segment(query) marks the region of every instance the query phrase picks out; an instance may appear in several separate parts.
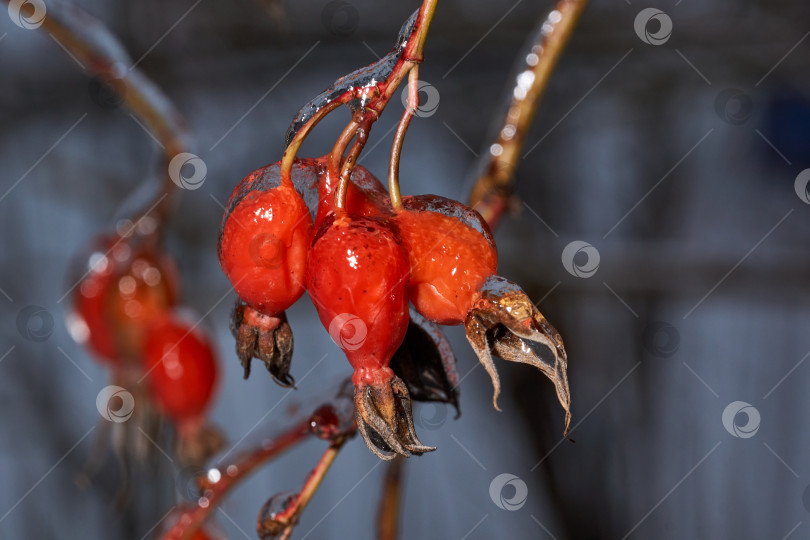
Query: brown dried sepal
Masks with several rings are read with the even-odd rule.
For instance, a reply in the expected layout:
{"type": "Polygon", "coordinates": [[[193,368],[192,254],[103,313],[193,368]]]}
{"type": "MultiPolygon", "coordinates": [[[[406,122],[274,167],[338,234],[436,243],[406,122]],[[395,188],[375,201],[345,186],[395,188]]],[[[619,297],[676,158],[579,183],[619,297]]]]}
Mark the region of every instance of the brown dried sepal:
{"type": "Polygon", "coordinates": [[[571,420],[570,405],[571,398],[567,377],[567,357],[561,336],[539,311],[520,287],[502,277],[492,275],[480,289],[481,297],[470,311],[465,322],[467,339],[490,376],[494,387],[493,404],[498,411],[497,398],[500,392],[500,382],[492,357],[494,355],[506,360],[531,365],[539,369],[554,383],[559,401],[565,410],[565,433],[567,434],[571,420]]]}
{"type": "Polygon", "coordinates": [[[237,355],[244,369],[244,379],[248,378],[250,374],[251,364],[253,357],[261,360],[276,382],[283,387],[292,387],[295,383],[294,379],[289,373],[293,352],[293,334],[284,312],[273,316],[266,315],[257,311],[238,299],[233,311],[231,321],[231,330],[236,340],[236,349],[237,355]]]}
{"type": "Polygon", "coordinates": [[[359,431],[369,449],[382,460],[390,460],[398,454],[403,456],[418,455],[435,450],[436,448],[423,445],[416,436],[413,419],[411,401],[406,384],[394,374],[388,382],[371,385],[362,384],[357,386],[355,392],[356,423],[359,431]]]}

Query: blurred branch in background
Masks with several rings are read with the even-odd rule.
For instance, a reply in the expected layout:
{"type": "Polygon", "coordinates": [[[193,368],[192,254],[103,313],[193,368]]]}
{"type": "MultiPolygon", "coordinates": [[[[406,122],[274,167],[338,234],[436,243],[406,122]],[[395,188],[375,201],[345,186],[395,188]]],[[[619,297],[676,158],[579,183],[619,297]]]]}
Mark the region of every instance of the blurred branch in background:
{"type": "Polygon", "coordinates": [[[396,540],[398,535],[400,508],[403,490],[402,486],[405,463],[403,457],[397,457],[387,465],[383,483],[379,506],[377,528],[378,540],[396,540]]]}
{"type": "Polygon", "coordinates": [[[554,8],[543,18],[516,62],[514,83],[510,95],[508,109],[493,143],[483,152],[475,169],[478,176],[470,195],[469,204],[475,208],[494,229],[497,224],[511,197],[514,175],[521,158],[520,154],[540,100],[557,63],[588,0],[560,0],[554,8]]]}
{"type": "MultiPolygon", "coordinates": [[[[140,120],[144,129],[162,149],[165,159],[161,172],[164,184],[150,203],[145,206],[153,211],[157,221],[156,229],[160,231],[171,207],[172,196],[177,190],[168,172],[169,163],[179,154],[188,152],[190,145],[190,135],[185,125],[185,121],[165,93],[137,67],[138,61],[134,63],[118,39],[101,21],[74,5],[60,0],[50,0],[47,5],[47,15],[43,18],[41,28],[62,46],[83,69],[94,75],[100,99],[125,104],[140,120]]],[[[12,0],[4,0],[10,4],[12,0]]]]}

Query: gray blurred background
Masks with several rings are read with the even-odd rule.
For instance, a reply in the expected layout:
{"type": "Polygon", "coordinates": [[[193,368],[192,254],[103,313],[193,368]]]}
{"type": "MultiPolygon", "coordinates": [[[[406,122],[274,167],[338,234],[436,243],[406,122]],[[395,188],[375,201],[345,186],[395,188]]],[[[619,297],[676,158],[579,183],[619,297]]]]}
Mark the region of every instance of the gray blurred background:
{"type": "MultiPolygon", "coordinates": [[[[679,0],[675,1],[597,0],[589,6],[540,106],[518,173],[516,210],[497,229],[501,274],[521,284],[564,337],[569,355],[575,444],[561,441],[563,415],[549,382],[528,367],[499,364],[505,385],[499,413],[491,408],[491,386],[458,328],[448,329],[463,377],[460,420],[442,406],[424,405],[417,410],[419,437],[439,451],[407,462],[402,538],[810,538],[810,426],[808,422],[810,266],[810,206],[796,193],[796,178],[810,163],[810,3],[783,1],[679,0]],[[562,265],[562,249],[576,239],[593,245],[601,256],[598,270],[590,278],[576,277],[562,265]],[[659,8],[672,22],[672,36],[661,45],[646,44],[633,27],[637,14],[646,7],[659,8]],[[523,482],[527,489],[525,504],[507,505],[523,482]],[[518,478],[498,492],[497,477],[505,472],[518,478]]],[[[3,12],[0,16],[0,300],[0,538],[144,538],[174,503],[185,479],[159,454],[152,470],[137,479],[134,504],[118,514],[109,507],[119,476],[110,457],[99,480],[84,492],[72,480],[91,450],[98,392],[109,383],[106,371],[68,337],[64,324],[67,263],[89,238],[113,226],[138,186],[158,180],[159,148],[124,109],[99,106],[85,72],[45,33],[17,28],[3,12]],[[51,327],[31,336],[31,305],[51,327]]],[[[102,19],[187,117],[209,174],[202,188],[182,194],[167,241],[183,276],[183,301],[203,315],[219,349],[224,377],[212,418],[243,448],[272,436],[290,404],[314,405],[350,369],[305,298],[288,312],[297,338],[293,371],[300,388],[289,396],[259,368],[244,382],[226,323],[233,298],[214,253],[222,205],[243,175],[280,157],[286,125],[300,106],[338,77],[385,54],[416,2],[349,1],[332,19],[325,0],[282,3],[290,30],[285,35],[260,2],[80,0],[79,4],[102,19]]],[[[403,153],[403,191],[465,198],[475,154],[485,148],[493,115],[507,89],[510,66],[531,28],[552,3],[443,0],[431,31],[421,76],[440,91],[438,112],[413,122],[403,153]]],[[[384,466],[356,439],[345,448],[296,529],[295,538],[371,537],[384,466]]],[[[314,439],[261,471],[235,491],[214,518],[230,538],[254,538],[257,511],[270,494],[298,488],[324,446],[314,439]]],[[[376,127],[360,164],[384,176],[392,128],[402,108],[396,100],[376,127]]],[[[318,127],[300,154],[325,154],[349,114],[341,112],[318,127]]]]}

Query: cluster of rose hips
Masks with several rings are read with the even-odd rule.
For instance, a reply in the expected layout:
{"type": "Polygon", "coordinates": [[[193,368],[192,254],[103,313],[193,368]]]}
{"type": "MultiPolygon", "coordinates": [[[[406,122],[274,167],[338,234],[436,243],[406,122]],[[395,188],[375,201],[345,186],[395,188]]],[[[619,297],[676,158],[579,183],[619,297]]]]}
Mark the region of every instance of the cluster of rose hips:
{"type": "Polygon", "coordinates": [[[178,437],[178,453],[185,461],[199,463],[220,446],[220,436],[204,424],[205,414],[212,399],[217,381],[217,364],[212,345],[204,334],[178,312],[178,279],[172,259],[158,249],[154,220],[145,215],[122,234],[118,233],[103,235],[95,239],[76,270],[81,275],[73,290],[72,309],[68,317],[68,327],[75,340],[86,345],[102,363],[111,368],[113,383],[137,394],[134,412],[147,411],[152,403],[175,426],[178,437]]]}
{"type": "MultiPolygon", "coordinates": [[[[412,348],[405,338],[414,323],[430,334],[440,333],[434,324],[466,326],[468,340],[492,379],[495,403],[500,387],[492,356],[536,366],[552,379],[566,412],[566,427],[570,418],[565,352],[561,338],[518,286],[496,275],[497,251],[488,225],[478,213],[459,202],[434,195],[400,197],[398,181],[398,167],[403,137],[418,104],[418,70],[428,15],[424,6],[404,24],[395,48],[378,62],[342,77],[301,109],[289,128],[283,160],[250,173],[237,185],[229,199],[220,229],[218,256],[223,270],[239,296],[231,323],[239,356],[248,377],[252,357],[261,359],[279,384],[293,385],[289,371],[294,339],[284,312],[308,291],[324,327],[343,350],[354,371],[356,424],[368,447],[383,460],[435,450],[419,442],[413,426],[410,394],[420,391],[423,381],[404,380],[391,368],[399,350],[412,348]],[[407,73],[409,77],[409,99],[392,147],[388,192],[369,171],[355,165],[372,126],[407,73]],[[299,146],[316,123],[343,103],[354,112],[330,155],[315,159],[294,159],[299,146]],[[409,301],[416,313],[409,316],[409,301]]],[[[455,359],[440,362],[445,394],[455,405],[455,359]]],[[[406,365],[399,370],[412,373],[420,359],[413,354],[400,354],[406,365]]],[[[441,340],[432,340],[434,350],[441,340]]]]}
{"type": "MultiPolygon", "coordinates": [[[[388,365],[402,344],[409,324],[409,300],[419,314],[432,322],[445,325],[461,325],[484,304],[496,279],[497,251],[488,227],[478,213],[456,201],[433,195],[403,197],[401,207],[393,207],[384,186],[363,167],[355,167],[346,186],[344,202],[335,204],[340,179],[330,172],[329,157],[296,160],[289,177],[285,177],[278,162],[253,172],[239,183],[227,205],[221,228],[218,253],[222,267],[240,297],[234,318],[238,352],[247,371],[252,355],[263,360],[277,381],[288,382],[292,341],[291,332],[280,348],[272,333],[283,325],[289,331],[284,312],[308,290],[324,327],[343,350],[353,369],[358,429],[374,453],[388,458],[378,448],[389,449],[402,455],[419,454],[434,449],[421,444],[414,433],[407,387],[388,365]]],[[[528,310],[523,320],[515,319],[529,329],[532,312],[528,310]]]]}

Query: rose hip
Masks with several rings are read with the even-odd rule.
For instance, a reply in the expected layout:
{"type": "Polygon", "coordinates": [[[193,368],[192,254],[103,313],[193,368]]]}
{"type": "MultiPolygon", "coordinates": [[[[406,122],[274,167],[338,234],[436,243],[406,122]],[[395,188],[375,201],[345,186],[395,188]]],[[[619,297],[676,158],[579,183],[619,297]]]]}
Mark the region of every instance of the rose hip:
{"type": "Polygon", "coordinates": [[[381,219],[348,215],[341,210],[324,218],[310,253],[307,275],[307,286],[322,323],[333,339],[344,351],[354,371],[356,417],[359,430],[369,448],[382,459],[390,459],[394,456],[383,451],[391,450],[401,455],[420,454],[434,449],[419,442],[414,431],[410,399],[406,385],[389,367],[391,358],[404,339],[408,327],[409,317],[405,287],[409,277],[407,257],[393,228],[381,219]]]}
{"type": "Polygon", "coordinates": [[[410,260],[411,277],[408,287],[408,295],[418,312],[433,322],[446,325],[462,324],[478,296],[479,289],[488,277],[495,274],[497,265],[497,251],[488,228],[477,213],[458,202],[433,195],[403,198],[403,208],[397,212],[395,219],[410,260]]]}

